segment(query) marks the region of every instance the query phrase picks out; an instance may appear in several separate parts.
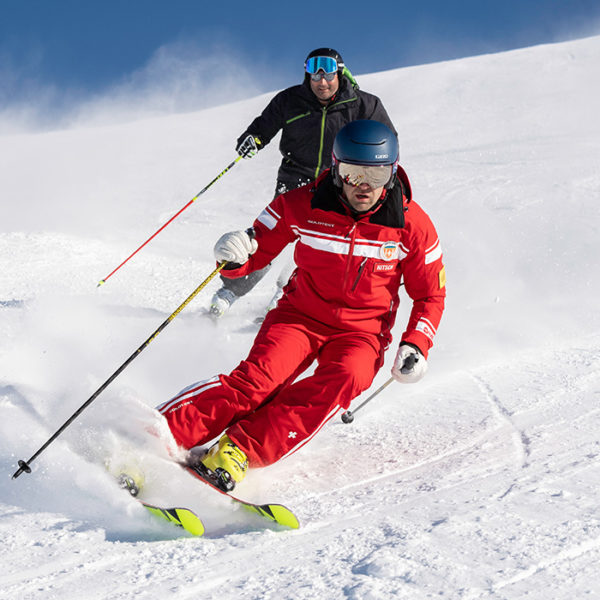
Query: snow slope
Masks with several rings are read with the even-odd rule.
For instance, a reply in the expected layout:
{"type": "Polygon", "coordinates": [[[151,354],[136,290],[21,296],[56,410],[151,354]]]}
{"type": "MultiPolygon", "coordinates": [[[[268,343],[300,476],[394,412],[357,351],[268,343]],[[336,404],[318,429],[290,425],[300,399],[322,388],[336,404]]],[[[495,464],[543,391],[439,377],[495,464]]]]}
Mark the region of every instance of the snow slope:
{"type": "MultiPolygon", "coordinates": [[[[600,280],[598,271],[600,194],[599,36],[571,42],[361,76],[361,86],[382,98],[401,135],[401,160],[411,179],[416,200],[431,214],[444,245],[449,299],[426,379],[416,386],[391,385],[349,424],[331,423],[302,451],[267,469],[253,471],[238,491],[249,499],[282,501],[295,509],[303,526],[295,532],[264,528],[205,491],[166,461],[162,444],[143,430],[157,421],[151,409],[189,383],[232,368],[245,356],[256,330],[252,320],[270,300],[276,269],[216,327],[202,314],[218,282],[211,283],[34,464],[34,473],[10,481],[18,459],[27,459],[108,378],[213,269],[212,246],[222,232],[248,226],[271,197],[279,159],[275,142],[253,159],[238,164],[100,289],[95,285],[233,159],[233,140],[272,95],[206,110],[120,124],[0,137],[0,465],[5,478],[0,490],[0,597],[7,600],[42,599],[342,598],[559,599],[599,598],[600,522],[597,491],[600,484],[600,280]],[[197,510],[208,522],[207,538],[180,537],[174,528],[154,521],[137,503],[115,487],[103,465],[104,457],[139,455],[151,497],[197,510]]],[[[405,298],[395,333],[399,338],[410,306],[405,298]]],[[[371,390],[387,380],[393,351],[371,390]]]]}

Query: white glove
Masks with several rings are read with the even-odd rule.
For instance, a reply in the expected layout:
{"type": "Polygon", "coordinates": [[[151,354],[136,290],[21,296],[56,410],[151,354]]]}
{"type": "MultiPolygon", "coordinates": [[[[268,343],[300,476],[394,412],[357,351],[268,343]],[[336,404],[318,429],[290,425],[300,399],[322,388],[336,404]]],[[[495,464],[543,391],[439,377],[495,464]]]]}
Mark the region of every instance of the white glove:
{"type": "Polygon", "coordinates": [[[258,147],[261,143],[259,139],[249,134],[238,146],[236,149],[237,153],[244,158],[247,159],[254,157],[257,153],[259,148],[258,147]]]}
{"type": "Polygon", "coordinates": [[[393,378],[400,383],[414,383],[420,380],[425,374],[427,370],[427,361],[421,353],[413,347],[403,343],[399,348],[391,372],[393,378]]]}
{"type": "Polygon", "coordinates": [[[257,249],[258,245],[255,239],[251,238],[249,234],[245,231],[236,231],[224,234],[216,243],[214,249],[214,255],[217,261],[221,262],[225,261],[233,263],[242,264],[246,263],[249,258],[257,249]]]}

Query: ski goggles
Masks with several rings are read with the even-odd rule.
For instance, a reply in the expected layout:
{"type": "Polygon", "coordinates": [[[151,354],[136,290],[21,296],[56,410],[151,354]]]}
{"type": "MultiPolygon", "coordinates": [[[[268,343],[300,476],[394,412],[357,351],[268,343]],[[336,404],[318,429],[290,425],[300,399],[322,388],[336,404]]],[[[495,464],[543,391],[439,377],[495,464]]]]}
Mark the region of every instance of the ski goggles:
{"type": "Polygon", "coordinates": [[[323,78],[327,81],[329,82],[333,81],[336,76],[336,73],[325,73],[321,71],[320,72],[313,74],[309,74],[310,77],[312,81],[317,82],[321,80],[323,78]]]}
{"type": "Polygon", "coordinates": [[[366,183],[373,189],[385,186],[390,180],[393,174],[393,165],[381,165],[375,166],[357,165],[341,162],[337,165],[338,174],[343,183],[356,187],[366,183]]]}
{"type": "Polygon", "coordinates": [[[307,59],[305,69],[313,81],[319,81],[323,76],[326,81],[332,81],[334,78],[338,70],[338,64],[335,58],[323,56],[317,56],[307,59]]]}

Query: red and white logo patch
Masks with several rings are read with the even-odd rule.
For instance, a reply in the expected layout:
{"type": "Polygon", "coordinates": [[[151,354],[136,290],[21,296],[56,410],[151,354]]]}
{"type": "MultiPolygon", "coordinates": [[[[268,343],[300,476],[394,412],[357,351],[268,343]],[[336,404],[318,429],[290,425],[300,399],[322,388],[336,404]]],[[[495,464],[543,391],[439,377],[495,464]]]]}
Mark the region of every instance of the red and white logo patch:
{"type": "Polygon", "coordinates": [[[390,241],[385,243],[380,247],[379,254],[380,258],[386,261],[398,260],[399,255],[399,245],[395,242],[390,241]]]}

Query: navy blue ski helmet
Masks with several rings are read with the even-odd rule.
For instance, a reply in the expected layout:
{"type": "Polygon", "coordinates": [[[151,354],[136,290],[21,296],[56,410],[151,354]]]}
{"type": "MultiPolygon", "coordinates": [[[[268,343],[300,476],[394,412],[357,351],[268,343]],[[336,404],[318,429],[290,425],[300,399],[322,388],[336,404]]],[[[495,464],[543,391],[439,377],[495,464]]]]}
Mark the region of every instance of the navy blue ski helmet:
{"type": "Polygon", "coordinates": [[[380,122],[372,120],[356,120],[347,124],[339,131],[334,140],[332,156],[332,174],[336,185],[341,187],[342,181],[339,174],[338,163],[345,163],[353,165],[376,166],[392,165],[390,178],[385,185],[386,190],[393,187],[399,159],[399,148],[396,136],[390,128],[380,122]]]}

